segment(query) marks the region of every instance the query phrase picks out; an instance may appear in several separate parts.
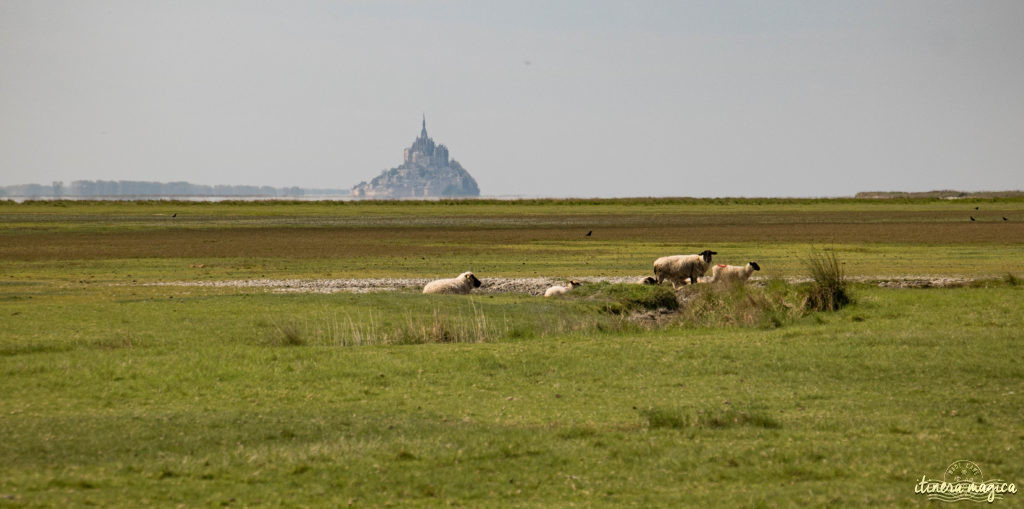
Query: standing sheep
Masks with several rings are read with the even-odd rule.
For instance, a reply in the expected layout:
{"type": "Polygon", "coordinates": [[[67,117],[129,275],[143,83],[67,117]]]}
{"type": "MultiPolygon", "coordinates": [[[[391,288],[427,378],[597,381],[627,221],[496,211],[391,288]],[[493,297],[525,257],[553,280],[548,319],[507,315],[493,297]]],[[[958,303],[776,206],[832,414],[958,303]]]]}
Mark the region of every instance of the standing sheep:
{"type": "Polygon", "coordinates": [[[471,272],[465,272],[454,278],[436,280],[431,282],[424,286],[423,291],[424,294],[469,294],[473,288],[477,288],[481,286],[481,281],[471,272]]]}
{"type": "Polygon", "coordinates": [[[550,297],[564,294],[573,289],[581,285],[583,283],[573,280],[568,282],[568,286],[553,286],[549,288],[545,291],[544,297],[550,297]]]}
{"type": "Polygon", "coordinates": [[[712,283],[727,282],[736,282],[743,283],[750,277],[753,271],[759,271],[760,267],[756,262],[752,261],[743,266],[726,265],[722,264],[717,265],[712,268],[712,283]]]}
{"type": "Polygon", "coordinates": [[[712,256],[718,253],[710,250],[705,250],[698,254],[688,255],[677,255],[658,258],[654,263],[654,272],[657,283],[661,284],[664,279],[672,282],[674,289],[679,285],[684,285],[688,282],[696,282],[700,276],[704,275],[711,263],[712,256]]]}

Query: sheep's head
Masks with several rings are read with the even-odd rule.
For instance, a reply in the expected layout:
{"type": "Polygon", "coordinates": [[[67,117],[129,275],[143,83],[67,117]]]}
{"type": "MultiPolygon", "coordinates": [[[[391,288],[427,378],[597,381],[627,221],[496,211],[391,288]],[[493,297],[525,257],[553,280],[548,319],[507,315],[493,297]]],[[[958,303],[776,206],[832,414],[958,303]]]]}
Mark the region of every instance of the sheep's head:
{"type": "Polygon", "coordinates": [[[653,277],[649,276],[647,276],[640,281],[639,284],[646,285],[653,285],[657,284],[657,280],[653,277]]]}
{"type": "Polygon", "coordinates": [[[572,280],[568,283],[569,288],[575,288],[580,286],[584,283],[578,281],[572,280]]]}
{"type": "Polygon", "coordinates": [[[460,275],[465,279],[471,282],[473,288],[477,288],[481,286],[481,281],[477,278],[475,276],[472,272],[467,272],[460,275]]]}
{"type": "Polygon", "coordinates": [[[756,262],[752,261],[748,263],[755,271],[759,271],[760,269],[759,265],[756,262]]]}
{"type": "Polygon", "coordinates": [[[706,263],[710,264],[712,260],[712,255],[718,254],[719,253],[709,250],[705,250],[700,253],[700,254],[704,261],[706,263]]]}

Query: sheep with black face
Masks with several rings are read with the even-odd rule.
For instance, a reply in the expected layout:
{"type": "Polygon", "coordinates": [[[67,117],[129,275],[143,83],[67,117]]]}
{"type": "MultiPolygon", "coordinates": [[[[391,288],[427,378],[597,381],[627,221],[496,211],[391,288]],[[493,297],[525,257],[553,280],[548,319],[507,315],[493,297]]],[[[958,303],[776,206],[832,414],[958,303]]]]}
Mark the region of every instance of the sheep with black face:
{"type": "Polygon", "coordinates": [[[473,288],[479,288],[482,282],[471,272],[465,272],[454,278],[434,280],[423,287],[423,294],[469,294],[473,288]]]}
{"type": "Polygon", "coordinates": [[[760,267],[756,262],[752,261],[743,266],[727,265],[721,264],[717,265],[712,268],[712,283],[736,282],[743,283],[751,276],[753,271],[759,271],[760,267]]]}
{"type": "Polygon", "coordinates": [[[654,272],[657,283],[661,284],[665,279],[671,281],[674,287],[698,281],[699,277],[704,276],[712,261],[712,256],[718,252],[705,250],[698,254],[666,256],[658,258],[654,263],[654,272]]]}

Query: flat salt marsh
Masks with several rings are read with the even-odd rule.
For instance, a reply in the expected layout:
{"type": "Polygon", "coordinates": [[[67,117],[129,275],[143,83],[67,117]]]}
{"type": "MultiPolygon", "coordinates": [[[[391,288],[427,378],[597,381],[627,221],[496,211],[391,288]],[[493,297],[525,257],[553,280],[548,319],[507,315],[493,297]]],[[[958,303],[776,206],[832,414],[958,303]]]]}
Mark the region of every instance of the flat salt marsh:
{"type": "MultiPolygon", "coordinates": [[[[940,227],[919,240],[892,230],[876,244],[853,237],[841,215],[869,208],[876,225],[887,215],[909,214],[899,224],[904,234],[930,221],[953,228],[964,203],[905,203],[692,203],[669,202],[652,206],[676,223],[692,220],[703,239],[660,238],[640,241],[641,233],[598,229],[588,242],[574,223],[559,228],[553,215],[603,215],[610,224],[641,224],[651,216],[641,203],[527,204],[528,215],[509,204],[374,204],[343,209],[349,219],[371,214],[414,217],[416,224],[398,228],[332,226],[332,205],[200,205],[180,210],[225,221],[154,227],[149,215],[170,213],[165,204],[0,206],[0,434],[0,503],[18,506],[253,505],[638,505],[671,506],[919,505],[925,498],[912,490],[921,477],[938,478],[953,460],[973,460],[989,478],[1024,479],[1019,418],[1024,407],[1022,286],[1005,275],[1022,272],[1022,239],[1009,222],[978,225],[1003,229],[999,241],[990,233],[939,236],[940,227]],[[836,313],[810,313],[779,326],[639,326],[599,311],[585,298],[546,299],[519,294],[440,297],[402,291],[384,294],[275,294],[260,289],[147,286],[159,281],[299,277],[432,277],[453,275],[469,262],[506,277],[634,274],[645,270],[656,253],[695,248],[698,240],[713,242],[723,261],[741,264],[751,252],[770,275],[800,275],[798,255],[812,246],[836,248],[851,273],[990,277],[993,283],[975,288],[890,289],[855,284],[855,304],[836,313]],[[835,217],[837,240],[787,238],[766,242],[752,228],[732,241],[699,224],[736,213],[789,215],[794,231],[814,222],[804,213],[835,217]],[[437,324],[452,328],[470,325],[477,341],[374,345],[370,339],[393,331],[434,333],[437,324]],[[475,221],[494,215],[518,219],[519,227],[450,229],[446,218],[475,221]],[[144,219],[119,222],[128,212],[144,219]]],[[[1011,201],[979,204],[1012,214],[1022,206],[1011,201]]]]}

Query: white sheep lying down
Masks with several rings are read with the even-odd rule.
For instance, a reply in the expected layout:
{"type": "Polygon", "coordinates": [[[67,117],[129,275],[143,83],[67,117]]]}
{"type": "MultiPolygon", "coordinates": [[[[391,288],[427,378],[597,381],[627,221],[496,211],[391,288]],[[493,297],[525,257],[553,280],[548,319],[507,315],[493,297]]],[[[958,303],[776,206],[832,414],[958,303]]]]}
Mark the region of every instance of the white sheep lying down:
{"type": "Polygon", "coordinates": [[[545,291],[544,297],[550,297],[560,295],[562,295],[575,288],[582,285],[582,283],[574,280],[568,282],[568,286],[553,286],[549,288],[545,291]]]}
{"type": "Polygon", "coordinates": [[[721,264],[717,265],[712,268],[712,277],[711,279],[713,283],[728,282],[738,282],[743,283],[750,277],[753,271],[759,271],[760,267],[756,262],[752,261],[743,266],[727,265],[721,264]]]}
{"type": "Polygon", "coordinates": [[[454,278],[446,279],[441,279],[432,281],[424,286],[423,291],[424,294],[468,294],[473,288],[477,288],[481,286],[481,281],[471,272],[465,272],[454,278]]]}
{"type": "Polygon", "coordinates": [[[712,261],[712,256],[718,252],[705,250],[698,254],[666,256],[658,258],[654,263],[654,272],[657,283],[661,284],[665,279],[671,281],[674,287],[698,281],[698,278],[705,274],[712,261]]]}

